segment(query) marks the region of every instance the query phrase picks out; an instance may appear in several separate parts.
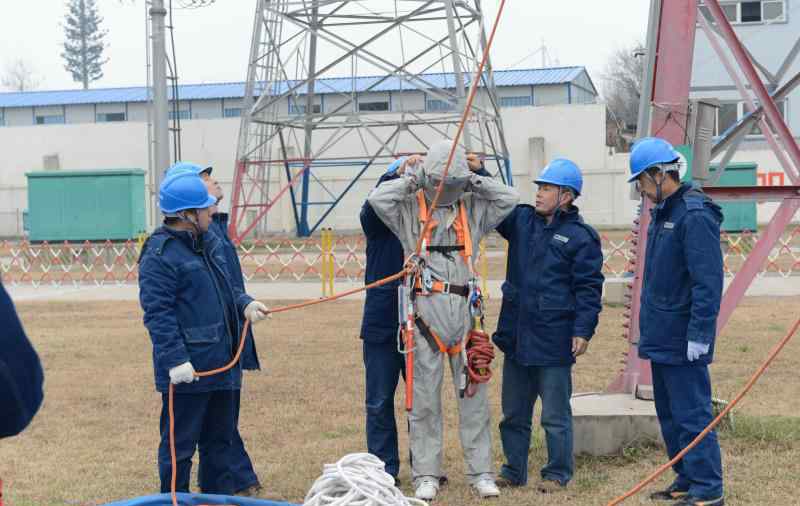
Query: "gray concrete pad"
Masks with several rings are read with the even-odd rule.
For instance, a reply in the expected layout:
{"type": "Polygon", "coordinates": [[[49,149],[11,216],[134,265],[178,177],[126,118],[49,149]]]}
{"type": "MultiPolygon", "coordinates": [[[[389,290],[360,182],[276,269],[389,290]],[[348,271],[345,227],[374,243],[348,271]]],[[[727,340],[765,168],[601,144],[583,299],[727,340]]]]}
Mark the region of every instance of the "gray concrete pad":
{"type": "Polygon", "coordinates": [[[574,454],[586,454],[598,456],[619,454],[625,447],[637,442],[646,441],[661,442],[660,430],[653,402],[640,400],[629,394],[592,394],[575,394],[571,401],[573,412],[574,438],[574,454]]]}

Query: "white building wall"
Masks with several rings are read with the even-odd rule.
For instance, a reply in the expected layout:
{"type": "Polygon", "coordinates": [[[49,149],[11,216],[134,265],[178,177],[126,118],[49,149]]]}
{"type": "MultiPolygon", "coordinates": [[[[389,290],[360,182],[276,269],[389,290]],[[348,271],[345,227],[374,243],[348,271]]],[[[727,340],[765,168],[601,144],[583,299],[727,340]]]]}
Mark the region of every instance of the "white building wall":
{"type": "Polygon", "coordinates": [[[213,100],[195,100],[191,101],[191,105],[192,119],[213,119],[222,117],[222,104],[220,99],[215,99],[213,100]]]}
{"type": "Polygon", "coordinates": [[[535,87],[534,92],[534,104],[538,106],[558,104],[564,104],[568,102],[568,93],[566,84],[559,84],[557,85],[544,85],[535,87]]]}
{"type": "MultiPolygon", "coordinates": [[[[90,123],[95,122],[95,105],[91,104],[85,104],[81,105],[65,106],[66,115],[65,119],[67,123],[90,123]]],[[[119,104],[124,109],[124,104],[119,104]]]]}

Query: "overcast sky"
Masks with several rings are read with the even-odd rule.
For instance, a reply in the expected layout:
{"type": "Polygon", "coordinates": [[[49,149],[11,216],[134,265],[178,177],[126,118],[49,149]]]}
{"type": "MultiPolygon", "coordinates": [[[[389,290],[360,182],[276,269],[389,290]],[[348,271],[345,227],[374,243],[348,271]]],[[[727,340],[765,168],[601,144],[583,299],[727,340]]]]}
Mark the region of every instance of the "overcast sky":
{"type": "MultiPolygon", "coordinates": [[[[601,86],[601,75],[608,57],[615,49],[628,46],[645,37],[649,0],[566,0],[556,1],[534,0],[507,0],[503,18],[493,47],[492,56],[495,68],[502,69],[516,64],[517,68],[541,66],[541,57],[537,55],[517,63],[545,43],[551,55],[561,65],[585,65],[597,86],[601,86]]],[[[255,0],[216,0],[215,4],[199,9],[175,10],[174,17],[180,79],[182,83],[241,81],[245,78],[255,0]]],[[[61,25],[66,8],[66,0],[13,1],[13,8],[7,4],[0,19],[0,74],[6,65],[20,58],[35,70],[40,89],[80,89],[80,84],[72,81],[60,56],[64,37],[61,25]]],[[[109,33],[106,39],[109,45],[106,54],[110,60],[104,68],[105,76],[91,87],[138,86],[145,84],[145,15],[144,0],[97,0],[101,14],[105,18],[103,26],[109,33]]],[[[483,0],[489,26],[496,10],[499,0],[483,0]]],[[[364,0],[380,4],[387,0],[364,0]]]]}

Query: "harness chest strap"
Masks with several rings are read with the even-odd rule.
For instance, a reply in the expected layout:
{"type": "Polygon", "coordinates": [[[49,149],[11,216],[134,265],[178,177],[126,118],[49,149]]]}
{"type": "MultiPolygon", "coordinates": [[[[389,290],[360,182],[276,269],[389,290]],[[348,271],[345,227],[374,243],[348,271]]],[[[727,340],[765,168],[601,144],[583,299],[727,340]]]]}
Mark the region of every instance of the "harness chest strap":
{"type": "Polygon", "coordinates": [[[426,227],[426,220],[428,213],[428,208],[423,191],[419,190],[416,195],[418,203],[418,217],[422,230],[423,239],[422,243],[428,251],[437,251],[442,252],[459,251],[462,257],[472,271],[472,265],[471,261],[473,254],[473,250],[470,231],[467,216],[466,209],[463,201],[459,201],[458,217],[453,223],[453,228],[456,234],[456,246],[435,246],[431,245],[431,237],[433,229],[440,223],[432,218],[426,227]]]}

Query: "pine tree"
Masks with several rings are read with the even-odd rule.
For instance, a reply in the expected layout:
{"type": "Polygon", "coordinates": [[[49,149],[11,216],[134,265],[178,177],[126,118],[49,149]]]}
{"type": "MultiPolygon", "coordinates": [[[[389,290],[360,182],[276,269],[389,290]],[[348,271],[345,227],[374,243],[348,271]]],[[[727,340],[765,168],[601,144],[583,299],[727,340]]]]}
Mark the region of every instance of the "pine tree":
{"type": "Polygon", "coordinates": [[[74,81],[82,83],[84,89],[88,89],[90,83],[103,77],[102,67],[109,59],[103,57],[103,51],[107,46],[103,39],[107,35],[107,31],[100,28],[103,19],[99,14],[94,0],[68,0],[64,26],[65,34],[64,51],[60,54],[65,61],[65,69],[71,73],[74,81]]]}

